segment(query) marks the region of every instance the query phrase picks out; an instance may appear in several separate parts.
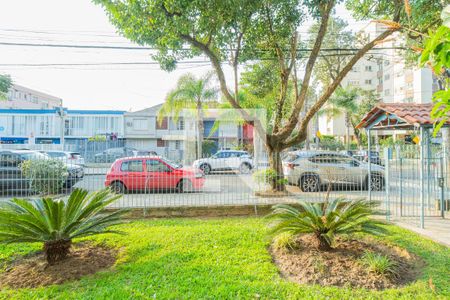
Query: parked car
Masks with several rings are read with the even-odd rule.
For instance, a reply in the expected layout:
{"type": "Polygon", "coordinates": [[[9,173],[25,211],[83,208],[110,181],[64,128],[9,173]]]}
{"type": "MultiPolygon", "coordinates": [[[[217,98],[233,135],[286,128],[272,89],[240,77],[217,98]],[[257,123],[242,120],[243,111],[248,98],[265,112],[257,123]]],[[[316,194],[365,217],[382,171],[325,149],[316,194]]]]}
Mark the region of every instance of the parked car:
{"type": "Polygon", "coordinates": [[[132,148],[128,147],[119,147],[117,148],[110,148],[103,151],[94,155],[94,161],[97,163],[110,163],[115,161],[116,159],[126,157],[130,157],[135,156],[137,149],[132,148]]]}
{"type": "Polygon", "coordinates": [[[357,154],[357,150],[343,150],[338,153],[353,157],[354,156],[357,154]]]}
{"type": "MultiPolygon", "coordinates": [[[[20,166],[21,163],[27,160],[48,159],[52,159],[45,154],[36,151],[26,150],[6,150],[4,151],[0,151],[0,190],[9,190],[28,191],[30,186],[29,181],[22,173],[22,170],[20,166]]],[[[84,177],[84,168],[78,165],[66,164],[68,175],[64,185],[65,188],[70,188],[84,177]]]]}
{"type": "Polygon", "coordinates": [[[119,159],[115,161],[106,175],[105,186],[110,188],[117,193],[124,193],[130,191],[165,190],[174,190],[180,192],[186,192],[199,190],[203,187],[205,180],[203,172],[201,170],[193,168],[184,168],[180,165],[170,161],[162,157],[147,157],[132,157],[119,159]]]}
{"type": "MultiPolygon", "coordinates": [[[[369,173],[367,163],[355,159],[349,156],[335,152],[315,151],[296,151],[289,154],[283,162],[283,170],[288,183],[294,185],[298,185],[303,192],[315,192],[320,190],[322,186],[326,186],[329,184],[339,184],[347,186],[355,186],[361,188],[368,188],[369,173]]],[[[384,167],[377,165],[372,165],[371,176],[371,189],[378,191],[384,189],[384,167]]]]}
{"type": "Polygon", "coordinates": [[[202,170],[205,175],[206,175],[213,171],[237,170],[245,174],[250,172],[253,168],[253,163],[252,158],[247,151],[233,150],[221,150],[216,153],[208,158],[204,158],[194,161],[193,166],[202,170]]]}
{"type": "Polygon", "coordinates": [[[64,163],[78,165],[83,166],[85,165],[85,161],[84,159],[79,152],[61,151],[55,151],[51,150],[53,151],[41,151],[41,152],[46,154],[50,157],[54,159],[62,160],[64,163]]]}
{"type": "MultiPolygon", "coordinates": [[[[360,161],[368,162],[368,156],[369,152],[366,150],[360,150],[362,151],[358,151],[354,154],[353,155],[354,158],[360,161]]],[[[370,152],[371,156],[371,163],[373,164],[382,165],[382,160],[381,160],[379,152],[375,151],[372,151],[370,152]]]]}
{"type": "Polygon", "coordinates": [[[135,157],[136,156],[155,156],[159,155],[154,151],[146,150],[137,150],[133,153],[135,157]]]}

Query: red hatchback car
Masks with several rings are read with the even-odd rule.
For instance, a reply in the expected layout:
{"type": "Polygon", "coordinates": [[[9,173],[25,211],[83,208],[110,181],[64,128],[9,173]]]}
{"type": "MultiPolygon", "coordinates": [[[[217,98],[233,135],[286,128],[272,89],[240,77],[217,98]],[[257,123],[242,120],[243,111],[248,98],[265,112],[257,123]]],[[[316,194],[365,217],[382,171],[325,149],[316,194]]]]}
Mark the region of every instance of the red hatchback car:
{"type": "Polygon", "coordinates": [[[110,187],[115,193],[124,193],[128,191],[172,190],[179,192],[186,192],[198,190],[202,188],[205,180],[204,175],[200,170],[189,168],[183,168],[182,166],[160,157],[130,157],[116,160],[112,165],[106,176],[105,186],[110,187]]]}

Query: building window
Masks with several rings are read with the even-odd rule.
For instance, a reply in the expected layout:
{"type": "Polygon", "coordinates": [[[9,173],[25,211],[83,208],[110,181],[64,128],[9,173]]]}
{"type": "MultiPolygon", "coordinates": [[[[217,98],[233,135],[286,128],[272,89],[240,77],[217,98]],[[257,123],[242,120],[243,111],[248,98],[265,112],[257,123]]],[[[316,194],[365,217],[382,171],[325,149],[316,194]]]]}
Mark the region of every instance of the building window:
{"type": "Polygon", "coordinates": [[[176,150],[180,150],[181,146],[181,141],[177,140],[175,142],[175,148],[176,150]]]}
{"type": "Polygon", "coordinates": [[[147,119],[133,119],[133,129],[136,130],[144,130],[148,129],[148,124],[147,119]]]}
{"type": "Polygon", "coordinates": [[[177,130],[184,130],[185,127],[184,120],[183,118],[179,118],[177,124],[177,130]]]}
{"type": "Polygon", "coordinates": [[[372,66],[368,65],[365,66],[365,71],[371,72],[372,70],[372,66]]]}
{"type": "Polygon", "coordinates": [[[354,66],[352,69],[353,72],[359,72],[359,68],[360,70],[359,66],[354,66]]]}
{"type": "Polygon", "coordinates": [[[80,116],[71,116],[73,117],[69,117],[67,121],[69,122],[67,126],[67,135],[76,136],[83,135],[84,123],[84,117],[80,116]]]}
{"type": "Polygon", "coordinates": [[[349,83],[348,84],[352,86],[359,86],[359,80],[349,80],[349,83]]]}
{"type": "Polygon", "coordinates": [[[96,131],[97,135],[99,133],[106,133],[108,122],[107,117],[94,117],[94,124],[96,131]]]}
{"type": "Polygon", "coordinates": [[[389,96],[390,94],[390,89],[386,89],[384,93],[386,95],[384,96],[389,96]]]}
{"type": "Polygon", "coordinates": [[[156,123],[156,129],[163,130],[167,130],[168,128],[168,118],[166,117],[164,117],[160,122],[157,118],[156,123]]]}
{"type": "Polygon", "coordinates": [[[372,84],[372,80],[368,79],[366,79],[365,82],[365,84],[371,85],[372,84]]]}
{"type": "Polygon", "coordinates": [[[48,136],[50,134],[49,131],[50,117],[46,116],[42,116],[40,122],[39,134],[42,135],[48,136]]]}
{"type": "Polygon", "coordinates": [[[389,80],[390,78],[390,74],[386,74],[384,77],[385,80],[389,80]]]}
{"type": "Polygon", "coordinates": [[[157,147],[166,147],[166,141],[161,139],[157,139],[157,147]]]}

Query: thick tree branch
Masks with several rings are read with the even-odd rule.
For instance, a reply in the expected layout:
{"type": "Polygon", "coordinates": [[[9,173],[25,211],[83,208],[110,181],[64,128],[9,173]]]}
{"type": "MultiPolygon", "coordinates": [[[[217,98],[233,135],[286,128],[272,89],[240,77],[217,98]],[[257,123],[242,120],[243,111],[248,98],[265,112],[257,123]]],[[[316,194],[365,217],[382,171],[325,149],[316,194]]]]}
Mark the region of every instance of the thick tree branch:
{"type": "Polygon", "coordinates": [[[235,99],[229,91],[227,85],[224,73],[219,59],[213,51],[208,47],[204,44],[189,35],[185,34],[180,34],[180,37],[191,45],[197,48],[202,51],[206,55],[207,55],[210,60],[212,65],[215,70],[219,80],[221,91],[225,97],[235,109],[242,109],[239,104],[235,100],[235,99]]]}
{"type": "Polygon", "coordinates": [[[254,121],[254,126],[261,138],[267,137],[268,135],[261,123],[261,120],[253,118],[252,116],[237,103],[235,99],[228,89],[224,73],[219,59],[213,51],[208,47],[204,44],[189,35],[185,34],[180,34],[180,37],[192,46],[197,48],[207,55],[211,62],[215,70],[219,80],[220,88],[222,93],[232,106],[233,108],[238,110],[238,112],[245,121],[254,121]]]}
{"type": "Polygon", "coordinates": [[[335,1],[333,0],[326,4],[323,10],[321,22],[317,36],[306,66],[305,70],[305,74],[302,82],[299,96],[295,101],[293,110],[287,124],[285,125],[283,129],[276,133],[275,139],[280,140],[284,140],[290,136],[297,125],[299,117],[300,112],[303,107],[307,94],[308,89],[314,66],[320,51],[326,32],[327,32],[328,22],[331,11],[334,6],[335,1]]]}
{"type": "MultiPolygon", "coordinates": [[[[367,52],[376,46],[378,42],[384,40],[393,33],[399,30],[398,28],[389,28],[359,50],[346,65],[331,85],[329,85],[325,91],[319,99],[310,109],[306,114],[301,123],[298,134],[288,140],[284,144],[284,146],[287,147],[294,145],[300,142],[305,138],[306,134],[307,126],[309,122],[313,117],[328,100],[333,93],[353,67],[367,52]]],[[[401,11],[398,5],[396,11],[393,21],[398,22],[400,18],[400,13],[401,11]]]]}
{"type": "Polygon", "coordinates": [[[240,32],[237,39],[237,45],[234,57],[233,58],[232,64],[234,75],[234,86],[235,102],[239,104],[239,97],[238,93],[239,91],[239,87],[238,68],[239,58],[241,47],[242,39],[244,32],[240,32]]]}
{"type": "Polygon", "coordinates": [[[295,66],[297,53],[298,35],[296,31],[291,39],[290,52],[290,61],[288,67],[284,62],[284,54],[283,59],[279,59],[283,62],[280,66],[280,94],[277,103],[273,133],[275,134],[278,132],[283,116],[283,112],[288,90],[289,84],[289,78],[293,67],[295,66]]]}

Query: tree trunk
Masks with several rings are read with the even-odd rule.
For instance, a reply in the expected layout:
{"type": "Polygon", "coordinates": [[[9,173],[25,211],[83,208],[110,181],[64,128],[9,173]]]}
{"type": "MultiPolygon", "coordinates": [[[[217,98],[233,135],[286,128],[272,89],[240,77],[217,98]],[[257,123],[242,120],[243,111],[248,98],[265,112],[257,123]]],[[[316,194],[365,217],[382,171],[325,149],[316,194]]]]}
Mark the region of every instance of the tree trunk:
{"type": "Polygon", "coordinates": [[[359,130],[358,129],[354,129],[355,137],[357,145],[357,147],[359,150],[362,144],[361,141],[361,136],[360,136],[361,134],[359,130]]]}
{"type": "Polygon", "coordinates": [[[350,121],[349,119],[350,117],[348,112],[345,113],[346,129],[346,149],[349,150],[350,150],[351,146],[350,137],[350,121]]]}
{"type": "Polygon", "coordinates": [[[317,246],[318,250],[323,251],[330,251],[332,249],[330,244],[328,242],[320,233],[316,233],[315,236],[317,240],[317,246]]]}
{"type": "Polygon", "coordinates": [[[58,240],[56,241],[52,241],[46,242],[45,241],[43,250],[44,250],[46,260],[47,260],[48,264],[52,265],[61,260],[65,259],[68,255],[72,244],[72,240],[58,240]]]}
{"type": "Polygon", "coordinates": [[[274,170],[276,172],[276,176],[270,179],[270,182],[271,190],[275,192],[278,191],[285,191],[284,177],[281,157],[280,154],[281,150],[277,148],[273,148],[269,146],[267,148],[268,151],[269,163],[270,168],[274,170]]]}
{"type": "Polygon", "coordinates": [[[203,136],[204,130],[203,121],[203,117],[201,104],[199,105],[198,103],[197,108],[197,148],[196,146],[197,152],[197,159],[201,159],[203,155],[202,150],[203,136]]]}

